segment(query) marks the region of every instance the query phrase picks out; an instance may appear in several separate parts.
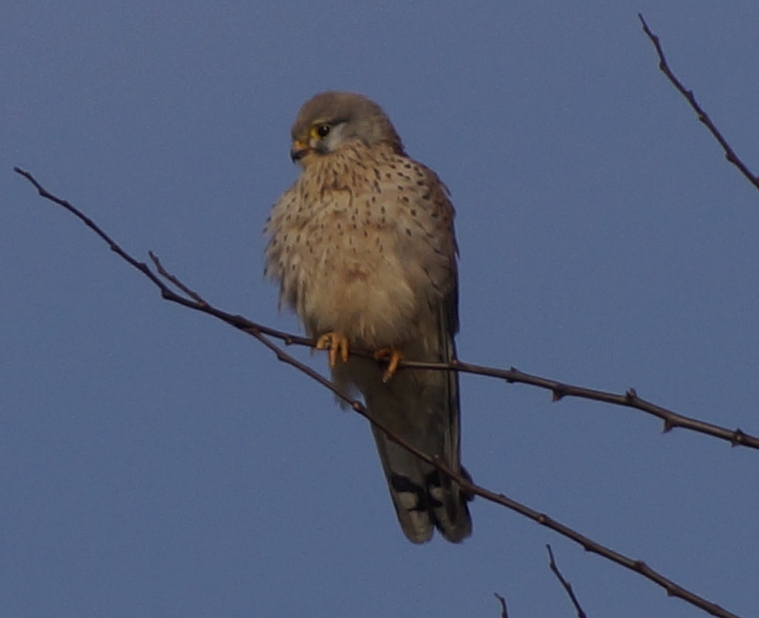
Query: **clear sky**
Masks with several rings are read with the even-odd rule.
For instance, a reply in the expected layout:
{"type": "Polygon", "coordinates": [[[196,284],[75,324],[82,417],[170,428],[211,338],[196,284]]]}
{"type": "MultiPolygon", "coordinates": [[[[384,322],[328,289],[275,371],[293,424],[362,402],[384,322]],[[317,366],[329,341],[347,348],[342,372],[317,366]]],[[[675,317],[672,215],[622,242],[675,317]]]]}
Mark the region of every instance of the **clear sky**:
{"type": "MultiPolygon", "coordinates": [[[[754,1],[422,2],[112,2],[4,1],[0,13],[0,292],[0,614],[11,617],[498,616],[497,592],[507,597],[511,617],[574,615],[546,563],[548,542],[590,616],[701,616],[647,581],[500,507],[478,500],[473,503],[474,535],[459,547],[437,540],[421,547],[408,544],[398,528],[366,421],[334,406],[331,395],[282,363],[251,339],[216,321],[162,301],[152,286],[70,216],[39,198],[11,167],[27,167],[50,189],[80,207],[140,258],[152,250],[182,279],[220,307],[276,327],[297,330],[294,318],[276,313],[276,287],[262,279],[263,224],[270,206],[297,175],[289,155],[289,127],[301,102],[322,89],[365,92],[386,108],[412,155],[434,169],[452,190],[460,249],[461,358],[607,390],[636,387],[641,396],[700,419],[759,434],[759,193],[738,174],[663,75],[635,14],[641,10],[664,43],[670,62],[755,172],[759,172],[759,4],[754,1]]],[[[464,375],[462,385],[464,461],[477,482],[515,498],[636,559],[742,616],[755,616],[759,607],[759,453],[682,430],[662,435],[660,422],[639,412],[578,400],[553,403],[544,391],[464,375]]],[[[325,358],[297,352],[323,371],[325,358]]]]}

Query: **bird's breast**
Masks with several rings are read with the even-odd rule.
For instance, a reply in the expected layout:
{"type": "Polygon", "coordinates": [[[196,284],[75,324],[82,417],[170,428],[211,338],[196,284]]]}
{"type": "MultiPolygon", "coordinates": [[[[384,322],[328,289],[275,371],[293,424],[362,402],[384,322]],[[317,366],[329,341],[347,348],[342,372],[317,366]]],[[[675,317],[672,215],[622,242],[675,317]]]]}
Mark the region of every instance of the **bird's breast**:
{"type": "Polygon", "coordinates": [[[451,257],[430,242],[432,217],[426,217],[425,195],[429,190],[409,163],[354,165],[336,158],[328,166],[310,165],[294,185],[274,207],[267,229],[271,236],[267,254],[267,270],[281,282],[281,299],[295,310],[312,336],[334,330],[367,347],[381,347],[398,344],[412,336],[419,320],[419,312],[427,309],[429,299],[446,293],[436,274],[450,271],[451,257]]]}

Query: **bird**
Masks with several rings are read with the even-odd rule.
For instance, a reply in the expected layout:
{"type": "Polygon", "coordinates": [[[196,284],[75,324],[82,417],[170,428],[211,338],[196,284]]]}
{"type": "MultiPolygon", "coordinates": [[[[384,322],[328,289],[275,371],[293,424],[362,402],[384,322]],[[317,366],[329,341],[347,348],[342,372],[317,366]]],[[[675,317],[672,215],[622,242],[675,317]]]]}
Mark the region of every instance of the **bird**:
{"type": "MultiPolygon", "coordinates": [[[[348,397],[360,392],[370,416],[426,454],[437,459],[469,481],[470,477],[460,461],[460,412],[458,372],[397,367],[401,360],[448,363],[456,359],[455,336],[458,330],[457,246],[454,228],[454,210],[447,187],[431,169],[408,156],[399,135],[382,107],[362,94],[324,90],[303,103],[292,126],[291,159],[300,165],[300,175],[275,203],[266,222],[265,276],[279,283],[279,304],[294,311],[318,349],[328,349],[332,381],[348,397]],[[373,356],[350,354],[350,349],[374,352],[373,356]]],[[[429,542],[436,528],[446,540],[457,544],[470,535],[473,526],[467,504],[473,497],[448,476],[391,440],[372,424],[373,435],[401,529],[411,543],[429,542]]]]}

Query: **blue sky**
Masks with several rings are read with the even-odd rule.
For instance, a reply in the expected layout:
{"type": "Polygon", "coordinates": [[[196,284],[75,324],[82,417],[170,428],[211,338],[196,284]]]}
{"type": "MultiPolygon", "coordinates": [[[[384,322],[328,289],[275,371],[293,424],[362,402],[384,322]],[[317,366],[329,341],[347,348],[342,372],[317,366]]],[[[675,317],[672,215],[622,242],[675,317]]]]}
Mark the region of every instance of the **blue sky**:
{"type": "MultiPolygon", "coordinates": [[[[419,548],[408,543],[399,530],[365,420],[334,407],[331,395],[279,362],[263,347],[219,322],[163,302],[152,287],[72,217],[40,199],[12,167],[29,168],[48,189],[74,202],[138,257],[153,249],[173,272],[221,308],[282,329],[299,329],[293,317],[276,313],[276,288],[262,279],[263,224],[271,205],[298,173],[289,160],[289,127],[301,103],[320,89],[346,89],[368,94],[389,112],[411,155],[435,169],[453,192],[460,249],[461,358],[617,392],[635,386],[641,396],[696,418],[759,434],[759,242],[759,193],[738,174],[663,75],[635,14],[641,10],[664,43],[671,64],[754,171],[759,171],[757,41],[759,6],[754,2],[382,2],[8,2],[0,22],[0,288],[4,298],[0,346],[0,603],[4,616],[225,617],[252,616],[498,616],[494,591],[506,596],[511,616],[571,616],[573,609],[547,567],[547,542],[590,615],[687,617],[701,614],[652,584],[499,507],[477,500],[472,506],[475,534],[460,547],[437,540],[419,548]]],[[[685,431],[662,434],[659,422],[638,412],[582,401],[553,402],[543,391],[465,375],[462,379],[463,459],[477,482],[509,495],[650,566],[741,616],[754,615],[759,604],[757,453],[685,431]]],[[[296,352],[323,371],[325,358],[296,352]]]]}

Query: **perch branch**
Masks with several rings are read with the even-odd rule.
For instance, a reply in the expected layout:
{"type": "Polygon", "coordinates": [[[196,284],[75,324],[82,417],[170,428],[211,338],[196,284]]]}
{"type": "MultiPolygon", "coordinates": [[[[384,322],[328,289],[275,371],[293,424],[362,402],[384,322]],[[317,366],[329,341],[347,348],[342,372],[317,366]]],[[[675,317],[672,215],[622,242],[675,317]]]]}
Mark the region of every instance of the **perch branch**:
{"type": "MultiPolygon", "coordinates": [[[[209,314],[254,337],[275,354],[278,360],[292,366],[323,386],[382,431],[393,441],[442,472],[460,485],[463,491],[509,509],[581,545],[584,549],[641,575],[665,589],[668,595],[677,597],[719,618],[738,618],[736,615],[690,591],[649,567],[642,561],[632,559],[597,542],[546,515],[501,494],[477,485],[457,471],[451,469],[438,457],[429,456],[389,430],[384,424],[373,418],[370,412],[361,402],[346,395],[329,380],[273,343],[270,338],[278,338],[286,343],[299,343],[312,346],[313,342],[262,326],[237,315],[230,314],[212,306],[173,275],[167,272],[158,259],[151,252],[151,258],[157,270],[153,272],[147,264],[137,260],[119,246],[113,239],[88,217],[67,201],[57,197],[44,189],[32,174],[19,168],[13,168],[16,172],[26,178],[37,190],[40,196],[61,206],[78,218],[108,244],[111,249],[150,280],[160,291],[163,298],[189,308],[209,314]],[[162,279],[168,281],[183,293],[178,293],[162,279]]],[[[405,363],[409,367],[424,367],[450,371],[455,370],[463,371],[466,364],[456,362],[450,367],[446,365],[431,367],[421,363],[405,363]]],[[[569,393],[561,391],[557,392],[557,386],[566,386],[548,380],[543,387],[553,391],[556,399],[569,393]]],[[[508,369],[505,374],[514,379],[499,375],[508,381],[515,381],[524,374],[512,375],[508,369]]],[[[469,372],[489,375],[478,370],[469,372]]],[[[499,373],[505,370],[491,370],[499,373]]]]}

